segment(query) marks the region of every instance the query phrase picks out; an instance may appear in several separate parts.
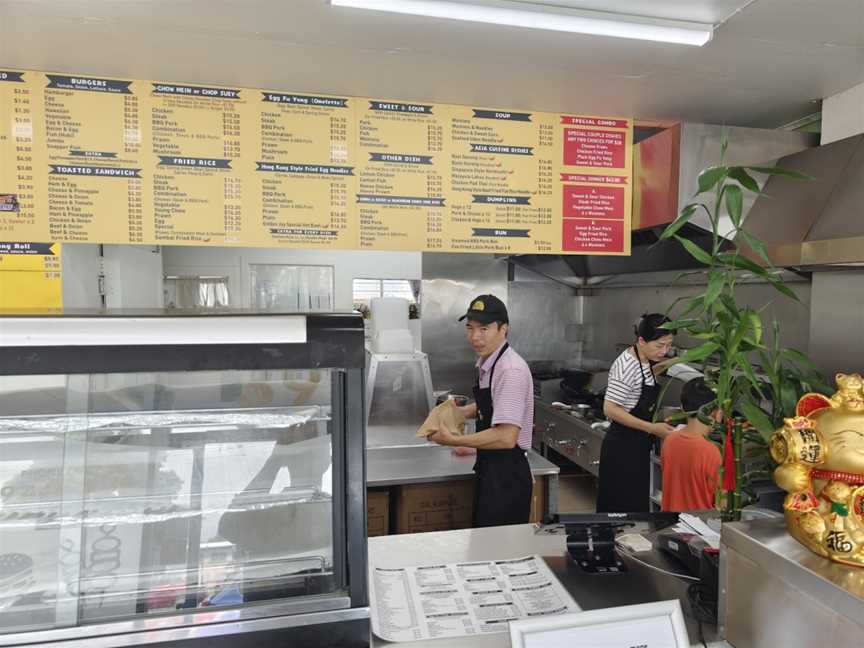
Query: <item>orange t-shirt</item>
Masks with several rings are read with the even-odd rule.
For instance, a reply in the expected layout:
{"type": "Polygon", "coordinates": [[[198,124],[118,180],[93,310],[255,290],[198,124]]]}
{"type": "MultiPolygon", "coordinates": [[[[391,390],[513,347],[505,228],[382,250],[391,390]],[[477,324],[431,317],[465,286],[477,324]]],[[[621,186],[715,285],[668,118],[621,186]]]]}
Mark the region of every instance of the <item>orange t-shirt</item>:
{"type": "Polygon", "coordinates": [[[672,434],[664,439],[661,452],[662,478],[662,510],[679,512],[714,508],[714,496],[722,460],[720,452],[716,446],[701,435],[681,431],[672,434]]]}

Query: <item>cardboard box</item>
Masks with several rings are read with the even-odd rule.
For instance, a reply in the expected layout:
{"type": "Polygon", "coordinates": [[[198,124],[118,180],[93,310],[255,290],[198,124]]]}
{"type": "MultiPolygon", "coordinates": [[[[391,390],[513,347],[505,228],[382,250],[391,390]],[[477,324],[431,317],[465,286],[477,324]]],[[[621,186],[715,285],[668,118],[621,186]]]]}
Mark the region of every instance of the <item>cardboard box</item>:
{"type": "MultiPolygon", "coordinates": [[[[400,487],[397,499],[397,534],[470,528],[473,508],[473,479],[433,483],[404,485],[400,487]]],[[[546,499],[545,477],[538,477],[533,487],[529,523],[541,522],[544,514],[546,499]]]]}
{"type": "Polygon", "coordinates": [[[399,488],[397,512],[397,533],[410,533],[469,528],[471,521],[473,494],[473,479],[433,483],[404,485],[399,488]]]}
{"type": "Polygon", "coordinates": [[[388,535],[390,531],[389,524],[389,517],[390,509],[389,502],[390,494],[388,489],[371,490],[367,490],[367,537],[388,535]]]}

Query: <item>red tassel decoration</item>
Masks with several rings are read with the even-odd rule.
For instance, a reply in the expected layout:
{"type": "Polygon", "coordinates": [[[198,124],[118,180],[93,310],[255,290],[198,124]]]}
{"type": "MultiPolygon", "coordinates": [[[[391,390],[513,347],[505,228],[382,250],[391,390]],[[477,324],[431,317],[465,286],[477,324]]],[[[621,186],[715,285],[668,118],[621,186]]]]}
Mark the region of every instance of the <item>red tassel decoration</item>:
{"type": "Polygon", "coordinates": [[[733,436],[733,422],[730,417],[726,422],[726,436],[724,446],[723,467],[724,465],[722,486],[724,491],[734,491],[736,487],[736,470],[735,459],[732,436],[733,436]]]}

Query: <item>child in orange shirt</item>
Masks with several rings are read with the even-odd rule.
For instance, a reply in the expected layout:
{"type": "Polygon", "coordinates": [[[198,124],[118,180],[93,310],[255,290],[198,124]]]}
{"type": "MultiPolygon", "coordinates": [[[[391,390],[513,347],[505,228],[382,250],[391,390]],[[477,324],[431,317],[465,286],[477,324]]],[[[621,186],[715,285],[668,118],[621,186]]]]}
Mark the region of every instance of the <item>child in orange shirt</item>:
{"type": "MultiPolygon", "coordinates": [[[[661,452],[662,478],[662,510],[675,512],[714,509],[714,498],[722,460],[720,450],[706,438],[711,428],[697,418],[697,412],[715,400],[715,395],[701,377],[689,381],[683,386],[681,399],[683,409],[688,413],[687,424],[664,439],[661,452]]],[[[720,413],[716,408],[709,415],[716,420],[720,413]]]]}

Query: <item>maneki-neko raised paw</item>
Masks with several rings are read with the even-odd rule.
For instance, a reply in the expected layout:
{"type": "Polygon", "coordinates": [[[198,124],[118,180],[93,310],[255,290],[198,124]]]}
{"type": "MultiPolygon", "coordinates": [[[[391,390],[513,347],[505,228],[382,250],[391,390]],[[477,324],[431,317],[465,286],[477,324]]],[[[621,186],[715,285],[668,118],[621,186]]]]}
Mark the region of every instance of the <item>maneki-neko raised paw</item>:
{"type": "Polygon", "coordinates": [[[814,552],[835,561],[864,567],[864,381],[860,374],[837,374],[838,392],[829,399],[817,394],[804,395],[796,408],[797,416],[785,420],[783,428],[774,433],[770,446],[771,454],[779,465],[775,472],[775,482],[789,493],[784,502],[787,526],[791,535],[814,552]]]}

